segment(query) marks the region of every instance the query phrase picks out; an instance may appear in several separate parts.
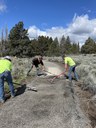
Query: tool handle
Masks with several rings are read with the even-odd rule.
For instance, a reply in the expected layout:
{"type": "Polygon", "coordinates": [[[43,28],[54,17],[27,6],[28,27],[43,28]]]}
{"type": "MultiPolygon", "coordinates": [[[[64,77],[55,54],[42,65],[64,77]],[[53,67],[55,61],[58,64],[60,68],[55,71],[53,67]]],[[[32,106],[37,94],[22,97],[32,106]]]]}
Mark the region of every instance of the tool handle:
{"type": "Polygon", "coordinates": [[[64,74],[66,73],[64,72],[61,73],[53,78],[51,81],[51,82],[55,81],[53,80],[64,74]]]}

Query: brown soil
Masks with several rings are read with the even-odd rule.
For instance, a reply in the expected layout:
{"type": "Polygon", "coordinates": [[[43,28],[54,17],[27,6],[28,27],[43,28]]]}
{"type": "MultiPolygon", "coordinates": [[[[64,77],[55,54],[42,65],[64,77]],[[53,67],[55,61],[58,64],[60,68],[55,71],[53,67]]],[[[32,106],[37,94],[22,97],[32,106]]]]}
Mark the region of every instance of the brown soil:
{"type": "Polygon", "coordinates": [[[83,111],[86,115],[91,121],[92,128],[95,128],[96,126],[96,111],[93,110],[96,110],[95,107],[96,106],[93,106],[91,102],[91,97],[92,99],[93,94],[91,93],[87,90],[88,91],[81,90],[81,87],[77,86],[76,86],[75,90],[77,95],[78,95],[79,98],[81,103],[81,107],[83,111]]]}

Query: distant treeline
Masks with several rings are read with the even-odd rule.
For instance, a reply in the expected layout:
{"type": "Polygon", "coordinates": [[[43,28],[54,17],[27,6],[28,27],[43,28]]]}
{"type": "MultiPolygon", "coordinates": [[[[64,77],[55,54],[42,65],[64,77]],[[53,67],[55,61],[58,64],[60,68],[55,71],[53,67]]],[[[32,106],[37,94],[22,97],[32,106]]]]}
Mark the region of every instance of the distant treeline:
{"type": "Polygon", "coordinates": [[[52,39],[52,37],[40,36],[36,39],[30,40],[28,36],[28,30],[24,28],[24,24],[21,21],[17,24],[11,29],[9,35],[8,33],[8,38],[6,39],[1,38],[0,45],[0,56],[11,55],[9,56],[26,57],[31,57],[39,54],[45,56],[62,56],[64,54],[78,54],[82,53],[85,54],[89,54],[96,53],[96,44],[94,40],[89,37],[85,42],[80,49],[79,42],[77,43],[71,41],[69,36],[68,35],[65,39],[65,36],[62,36],[61,39],[58,40],[58,38],[52,39]]]}

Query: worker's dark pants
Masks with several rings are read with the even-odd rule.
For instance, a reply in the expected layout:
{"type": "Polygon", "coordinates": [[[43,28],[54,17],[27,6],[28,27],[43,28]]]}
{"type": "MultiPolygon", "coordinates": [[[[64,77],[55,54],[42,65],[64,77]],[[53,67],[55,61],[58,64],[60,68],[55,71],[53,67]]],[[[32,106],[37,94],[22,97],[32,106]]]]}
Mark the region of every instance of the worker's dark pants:
{"type": "Polygon", "coordinates": [[[0,75],[0,100],[4,100],[5,96],[4,98],[4,78],[6,80],[9,86],[10,92],[11,92],[11,96],[15,96],[13,83],[12,80],[11,72],[10,71],[6,71],[1,74],[0,75]]]}
{"type": "Polygon", "coordinates": [[[36,67],[36,71],[37,69],[36,73],[37,77],[41,72],[39,67],[36,67]]]}

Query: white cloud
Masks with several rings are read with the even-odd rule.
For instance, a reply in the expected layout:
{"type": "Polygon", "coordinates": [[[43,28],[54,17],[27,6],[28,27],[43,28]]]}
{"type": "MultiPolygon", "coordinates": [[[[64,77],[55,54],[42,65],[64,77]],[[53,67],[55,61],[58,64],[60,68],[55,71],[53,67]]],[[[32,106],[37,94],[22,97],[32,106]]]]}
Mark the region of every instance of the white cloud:
{"type": "Polygon", "coordinates": [[[89,36],[90,37],[94,39],[96,39],[96,19],[89,19],[89,17],[86,13],[86,15],[77,16],[77,14],[75,14],[73,18],[71,23],[66,27],[68,28],[65,28],[61,26],[59,27],[60,26],[56,27],[53,27],[49,29],[44,30],[46,31],[41,31],[40,29],[35,26],[33,26],[29,27],[28,31],[30,39],[31,38],[36,37],[40,35],[47,36],[55,38],[56,37],[61,38],[63,34],[66,38],[66,36],[69,36],[71,40],[77,42],[75,43],[80,42],[81,45],[85,42],[86,38],[87,40],[89,36]]]}
{"type": "Polygon", "coordinates": [[[43,36],[41,35],[46,36],[47,35],[46,31],[42,31],[38,28],[35,26],[30,26],[28,30],[29,38],[32,39],[39,37],[37,36],[43,36]]]}
{"type": "Polygon", "coordinates": [[[85,16],[79,16],[75,17],[74,22],[69,25],[69,27],[72,33],[78,35],[87,34],[92,32],[93,30],[92,23],[91,22],[93,21],[90,22],[89,18],[88,20],[88,15],[83,15],[85,16]]]}
{"type": "Polygon", "coordinates": [[[0,12],[2,12],[6,11],[7,7],[3,1],[0,1],[0,12]]]}

